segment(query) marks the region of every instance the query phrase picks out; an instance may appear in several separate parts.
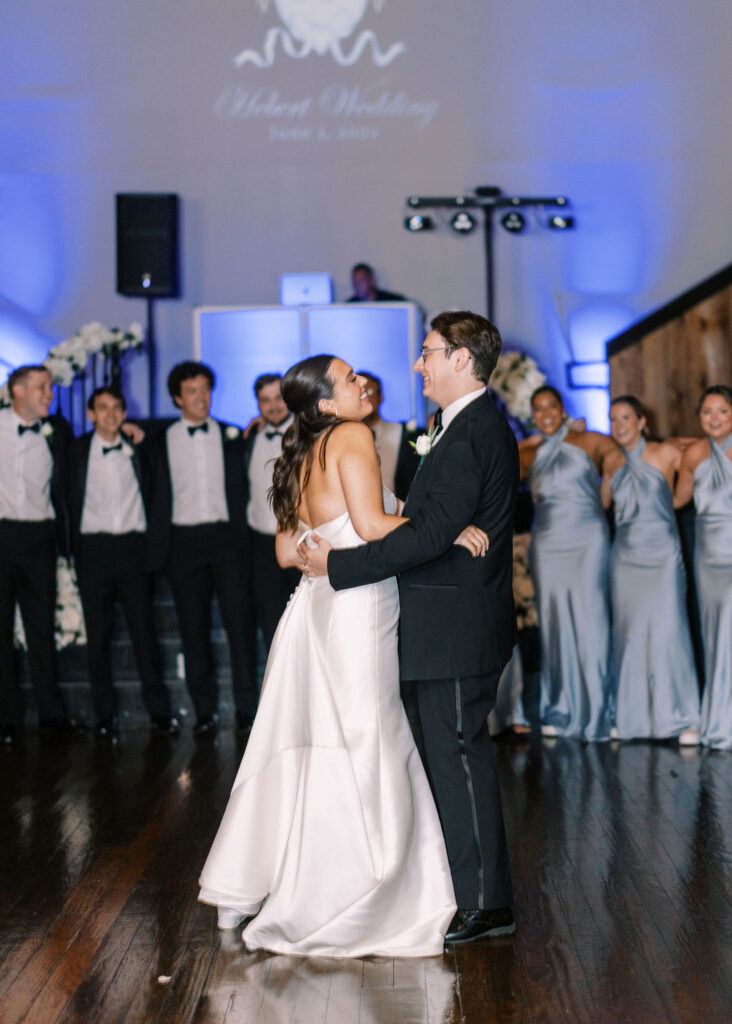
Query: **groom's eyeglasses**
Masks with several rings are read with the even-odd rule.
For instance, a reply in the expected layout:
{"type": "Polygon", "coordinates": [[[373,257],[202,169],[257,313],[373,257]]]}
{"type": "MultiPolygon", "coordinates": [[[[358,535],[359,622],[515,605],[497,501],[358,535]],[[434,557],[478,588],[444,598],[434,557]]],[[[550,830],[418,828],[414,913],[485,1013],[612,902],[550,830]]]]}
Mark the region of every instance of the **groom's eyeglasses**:
{"type": "Polygon", "coordinates": [[[426,360],[427,356],[434,352],[443,351],[447,351],[447,346],[437,347],[432,348],[425,346],[423,346],[420,351],[420,355],[423,360],[426,360]]]}

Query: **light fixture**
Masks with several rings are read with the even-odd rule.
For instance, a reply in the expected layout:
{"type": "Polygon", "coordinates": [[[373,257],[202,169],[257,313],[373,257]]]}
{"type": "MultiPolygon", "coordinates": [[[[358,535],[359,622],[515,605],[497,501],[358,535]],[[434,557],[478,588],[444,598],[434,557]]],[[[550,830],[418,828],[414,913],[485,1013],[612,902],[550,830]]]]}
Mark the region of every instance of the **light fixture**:
{"type": "Polygon", "coordinates": [[[461,210],[454,215],[449,222],[451,227],[457,234],[467,234],[473,231],[477,225],[476,219],[467,211],[461,210]]]}
{"type": "Polygon", "coordinates": [[[523,215],[515,210],[505,214],[501,219],[501,223],[505,230],[511,233],[520,233],[526,228],[526,221],[523,215]]]}
{"type": "Polygon", "coordinates": [[[557,214],[550,217],[547,222],[547,226],[551,229],[558,230],[565,230],[574,228],[574,217],[557,214]]]}
{"type": "Polygon", "coordinates": [[[609,387],[609,365],[606,361],[599,360],[595,361],[574,361],[566,364],[566,375],[568,386],[572,389],[605,389],[609,387]]]}
{"type": "Polygon", "coordinates": [[[405,228],[411,232],[418,232],[430,230],[434,229],[434,224],[431,218],[418,214],[413,214],[405,219],[404,224],[405,228]]]}

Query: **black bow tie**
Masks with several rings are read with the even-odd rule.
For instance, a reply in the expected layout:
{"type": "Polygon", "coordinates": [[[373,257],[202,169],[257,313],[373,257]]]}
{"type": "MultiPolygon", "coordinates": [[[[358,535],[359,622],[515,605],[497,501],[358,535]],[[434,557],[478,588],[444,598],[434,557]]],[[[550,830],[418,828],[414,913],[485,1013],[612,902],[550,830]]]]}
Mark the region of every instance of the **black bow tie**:
{"type": "Polygon", "coordinates": [[[40,432],[41,425],[40,421],[38,421],[30,425],[18,424],[18,435],[21,436],[27,431],[31,431],[37,434],[40,432]]]}
{"type": "Polygon", "coordinates": [[[204,433],[208,433],[208,423],[209,422],[205,421],[199,425],[193,426],[188,426],[187,428],[188,432],[191,437],[198,431],[202,431],[204,433]]]}
{"type": "Polygon", "coordinates": [[[105,457],[109,452],[117,451],[121,451],[123,446],[121,441],[114,445],[107,447],[102,447],[102,453],[105,457]]]}
{"type": "Polygon", "coordinates": [[[271,440],[277,437],[284,437],[284,432],[276,429],[271,431],[265,431],[265,436],[267,440],[271,440]]]}

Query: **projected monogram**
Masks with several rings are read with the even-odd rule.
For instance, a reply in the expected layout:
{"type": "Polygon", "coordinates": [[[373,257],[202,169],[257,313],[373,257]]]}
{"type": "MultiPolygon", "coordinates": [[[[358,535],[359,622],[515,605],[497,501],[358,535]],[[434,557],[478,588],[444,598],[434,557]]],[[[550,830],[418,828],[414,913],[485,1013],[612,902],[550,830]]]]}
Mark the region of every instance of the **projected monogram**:
{"type": "MultiPolygon", "coordinates": [[[[374,31],[364,30],[356,38],[349,53],[344,53],[341,45],[353,32],[366,13],[369,0],[274,0],[275,9],[286,28],[272,27],[266,33],[261,54],[251,49],[245,49],[234,58],[234,64],[240,67],[250,62],[260,68],[270,67],[274,63],[278,39],[286,56],[301,60],[314,53],[321,57],[328,53],[339,65],[348,66],[355,64],[370,46],[372,62],[379,67],[387,66],[406,49],[403,43],[395,42],[383,53],[374,31]]],[[[386,0],[373,0],[375,9],[380,12],[386,0]]],[[[270,0],[257,0],[261,9],[266,11],[270,0]]]]}

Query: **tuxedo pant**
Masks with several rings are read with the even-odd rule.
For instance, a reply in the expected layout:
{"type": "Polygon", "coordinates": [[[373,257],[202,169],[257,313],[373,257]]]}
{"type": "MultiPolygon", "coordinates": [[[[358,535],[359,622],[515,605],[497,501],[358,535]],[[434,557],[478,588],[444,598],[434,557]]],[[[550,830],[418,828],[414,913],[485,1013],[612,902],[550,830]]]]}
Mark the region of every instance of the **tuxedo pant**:
{"type": "Polygon", "coordinates": [[[51,722],[65,716],[64,703],[58,685],[54,632],[56,593],[56,525],[54,521],[34,522],[0,520],[0,724],[21,726],[23,717],[23,701],[16,669],[16,656],[13,639],[16,601],[20,607],[27,642],[29,671],[37,702],[40,722],[51,722]]]}
{"type": "Polygon", "coordinates": [[[208,717],[218,709],[218,690],[215,661],[211,639],[211,601],[216,596],[229,645],[233,694],[237,714],[247,722],[253,721],[257,706],[256,655],[251,642],[252,614],[247,582],[247,561],[227,522],[192,526],[173,526],[166,572],[173,595],[180,628],[185,664],[186,684],[199,719],[208,717]]]}
{"type": "Polygon", "coordinates": [[[145,536],[139,532],[119,535],[96,533],[81,535],[76,567],[86,626],[88,668],[94,708],[97,719],[111,718],[117,714],[117,695],[112,680],[112,654],[111,639],[114,603],[119,600],[124,613],[142,686],[142,696],[147,710],[152,718],[171,715],[170,695],[164,682],[161,659],[153,619],[152,576],[144,569],[145,551],[145,536]]]}
{"type": "Polygon", "coordinates": [[[301,574],[297,569],[282,569],[277,563],[275,551],[275,536],[261,533],[249,528],[251,561],[250,566],[251,595],[256,625],[261,629],[267,651],[271,645],[273,637],[290,596],[300,582],[301,574]]]}
{"type": "Polygon", "coordinates": [[[512,887],[496,762],[487,720],[494,706],[500,673],[484,676],[414,681],[414,693],[418,708],[426,766],[442,824],[458,907],[465,910],[502,908],[512,905],[512,887]]]}

